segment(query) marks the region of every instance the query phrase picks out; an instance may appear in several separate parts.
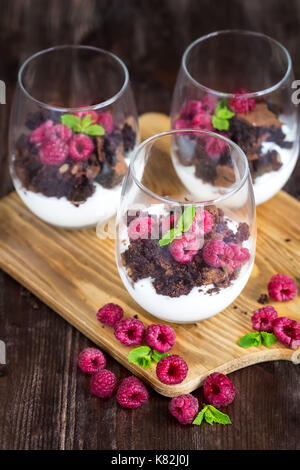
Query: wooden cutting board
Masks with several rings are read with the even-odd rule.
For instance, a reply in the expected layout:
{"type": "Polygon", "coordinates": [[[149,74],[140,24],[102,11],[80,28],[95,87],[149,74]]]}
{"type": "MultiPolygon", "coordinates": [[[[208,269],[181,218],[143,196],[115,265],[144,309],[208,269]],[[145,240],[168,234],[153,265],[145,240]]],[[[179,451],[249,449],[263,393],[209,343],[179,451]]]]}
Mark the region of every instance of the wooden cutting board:
{"type": "MultiPolygon", "coordinates": [[[[44,223],[29,211],[15,192],[0,200],[0,267],[23,285],[108,353],[160,393],[167,396],[174,396],[192,391],[200,386],[207,375],[214,371],[227,373],[255,363],[280,359],[291,360],[293,351],[278,343],[268,349],[264,347],[245,349],[238,346],[238,339],[251,330],[251,313],[261,305],[257,301],[261,293],[266,293],[267,282],[272,275],[278,272],[289,274],[299,282],[300,248],[299,218],[300,214],[300,203],[282,191],[271,200],[258,208],[258,239],[255,265],[250,279],[243,292],[230,307],[216,316],[201,323],[186,325],[172,325],[176,331],[177,339],[173,352],[184,357],[190,369],[184,382],[175,386],[168,386],[160,383],[155,374],[155,364],[147,371],[129,363],[127,357],[130,349],[120,344],[114,337],[112,329],[101,324],[96,319],[96,313],[99,307],[108,302],[116,302],[122,306],[127,316],[137,315],[146,325],[159,321],[139,307],[126,291],[119,277],[115,263],[114,240],[98,240],[95,229],[72,231],[55,228],[44,223]]],[[[150,113],[140,117],[140,124],[142,139],[169,128],[168,117],[157,113],[150,113]]],[[[300,296],[288,303],[273,303],[281,316],[286,315],[300,322],[300,296]]]]}

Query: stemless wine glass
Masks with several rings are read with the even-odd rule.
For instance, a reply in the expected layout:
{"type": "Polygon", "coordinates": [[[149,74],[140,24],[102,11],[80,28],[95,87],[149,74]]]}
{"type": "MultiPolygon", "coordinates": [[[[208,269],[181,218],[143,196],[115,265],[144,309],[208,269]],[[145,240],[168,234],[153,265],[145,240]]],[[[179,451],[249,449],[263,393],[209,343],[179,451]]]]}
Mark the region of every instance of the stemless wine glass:
{"type": "MultiPolygon", "coordinates": [[[[288,51],[277,41],[259,33],[239,30],[227,30],[210,34],[195,41],[187,48],[184,54],[173,97],[171,113],[173,129],[196,128],[220,132],[238,144],[247,156],[253,183],[256,204],[262,203],[277,193],[284,185],[293,171],[297,160],[299,148],[299,127],[297,110],[291,99],[292,90],[291,85],[294,79],[291,60],[288,51]]],[[[191,175],[196,175],[201,181],[213,185],[218,183],[220,166],[224,164],[222,153],[208,148],[206,161],[201,163],[188,157],[176,163],[176,171],[184,183],[189,179],[191,175]]]]}
{"type": "Polygon", "coordinates": [[[138,146],[131,160],[128,172],[124,181],[116,226],[116,259],[121,278],[128,291],[138,304],[153,315],[166,321],[181,323],[187,323],[203,320],[225,309],[240,293],[249,279],[254,260],[256,237],[255,207],[252,183],[246,157],[238,146],[223,136],[207,131],[187,129],[178,131],[174,130],[153,136],[138,146]],[[171,153],[179,160],[207,156],[206,147],[222,149],[229,170],[224,176],[226,185],[221,178],[203,198],[195,198],[194,188],[199,184],[196,176],[190,178],[189,185],[183,185],[175,172],[172,161],[165,153],[171,153]]]}
{"type": "Polygon", "coordinates": [[[138,136],[137,115],[126,66],[117,56],[104,50],[87,46],[59,46],[39,52],[25,61],[20,70],[12,109],[10,125],[10,170],[15,188],[24,202],[33,213],[46,222],[61,227],[72,229],[86,228],[106,221],[116,213],[120,197],[122,182],[127,170],[131,153],[136,145],[138,136]]]}

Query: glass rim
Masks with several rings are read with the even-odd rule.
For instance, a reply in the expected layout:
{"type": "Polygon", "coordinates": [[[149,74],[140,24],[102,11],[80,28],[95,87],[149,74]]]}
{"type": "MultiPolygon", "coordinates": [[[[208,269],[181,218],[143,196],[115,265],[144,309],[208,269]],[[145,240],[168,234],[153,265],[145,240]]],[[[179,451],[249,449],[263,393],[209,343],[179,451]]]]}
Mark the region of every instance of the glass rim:
{"type": "Polygon", "coordinates": [[[44,108],[56,111],[63,112],[67,111],[71,112],[86,111],[90,111],[100,109],[112,104],[123,94],[129,83],[129,75],[127,67],[119,57],[113,53],[104,49],[92,46],[84,45],[71,45],[60,45],[41,50],[28,57],[21,66],[18,73],[18,83],[22,91],[28,98],[44,108]],[[120,65],[124,73],[124,80],[122,85],[118,92],[108,99],[94,105],[77,107],[63,107],[50,105],[36,98],[31,94],[27,90],[23,83],[23,77],[25,69],[29,63],[43,55],[50,52],[54,52],[63,49],[82,49],[96,52],[110,56],[113,60],[120,65]]]}
{"type": "Polygon", "coordinates": [[[248,30],[238,29],[225,29],[223,30],[215,31],[206,35],[202,36],[194,41],[186,48],[182,57],[182,66],[184,71],[191,81],[208,93],[223,97],[224,98],[234,98],[237,94],[218,91],[203,85],[194,78],[192,76],[188,70],[186,62],[189,54],[194,47],[201,42],[214,37],[226,34],[238,34],[248,36],[254,36],[268,41],[272,43],[282,50],[287,59],[287,68],[282,78],[276,83],[270,87],[259,91],[243,94],[243,97],[248,98],[253,98],[265,95],[275,91],[283,84],[290,74],[292,67],[292,61],[288,50],[278,41],[263,33],[248,30]]]}
{"type": "Polygon", "coordinates": [[[170,130],[153,135],[142,142],[136,147],[130,161],[129,166],[130,172],[136,185],[144,192],[150,196],[167,204],[181,206],[188,206],[195,205],[200,206],[216,204],[231,197],[240,190],[247,180],[249,173],[249,167],[247,157],[241,148],[235,143],[226,137],[211,131],[207,131],[187,128],[185,129],[170,130]],[[140,152],[150,143],[164,137],[170,136],[174,134],[180,134],[183,133],[191,133],[211,136],[225,141],[230,147],[235,149],[242,158],[245,167],[243,175],[239,182],[232,186],[231,190],[223,195],[215,199],[199,201],[181,201],[156,194],[143,184],[136,175],[134,168],[134,164],[140,152]]]}

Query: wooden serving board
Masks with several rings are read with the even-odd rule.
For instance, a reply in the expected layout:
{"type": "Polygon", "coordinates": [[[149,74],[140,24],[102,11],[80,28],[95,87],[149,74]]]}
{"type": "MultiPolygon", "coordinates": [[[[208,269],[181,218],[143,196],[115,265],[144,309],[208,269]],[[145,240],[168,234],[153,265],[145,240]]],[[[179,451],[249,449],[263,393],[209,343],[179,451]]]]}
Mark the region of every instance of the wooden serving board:
{"type": "MultiPolygon", "coordinates": [[[[155,366],[145,370],[129,363],[127,359],[129,348],[122,345],[114,338],[113,330],[96,321],[96,313],[99,307],[108,302],[116,302],[122,306],[127,316],[137,315],[146,325],[159,321],[140,308],[128,294],[119,277],[115,263],[114,240],[98,240],[95,229],[72,231],[55,228],[42,222],[29,211],[14,192],[0,201],[0,267],[23,285],[127,368],[163,395],[170,396],[191,392],[202,384],[206,376],[215,370],[227,373],[252,364],[278,359],[291,360],[293,351],[278,343],[268,349],[264,347],[245,349],[238,346],[238,339],[251,330],[251,313],[261,305],[256,301],[261,293],[266,293],[267,282],[272,275],[278,272],[289,274],[299,281],[300,249],[299,223],[300,203],[282,191],[271,200],[258,208],[258,239],[255,265],[250,280],[242,293],[231,306],[221,313],[201,323],[186,325],[173,325],[177,335],[177,342],[172,352],[184,356],[190,369],[184,382],[175,386],[168,386],[160,383],[155,374],[155,366]]],[[[159,131],[168,130],[169,118],[154,112],[140,117],[141,134],[143,139],[159,131]]],[[[288,303],[273,303],[279,313],[300,321],[300,296],[288,303]]]]}

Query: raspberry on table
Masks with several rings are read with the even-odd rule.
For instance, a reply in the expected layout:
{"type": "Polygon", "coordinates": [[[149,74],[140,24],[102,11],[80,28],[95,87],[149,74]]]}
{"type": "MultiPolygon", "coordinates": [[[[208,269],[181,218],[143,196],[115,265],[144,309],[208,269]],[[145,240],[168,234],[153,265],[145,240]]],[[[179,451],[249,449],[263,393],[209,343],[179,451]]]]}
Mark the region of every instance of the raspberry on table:
{"type": "Polygon", "coordinates": [[[180,112],[180,116],[185,119],[189,120],[193,118],[196,114],[201,113],[203,109],[203,105],[201,101],[199,100],[188,100],[182,107],[180,112]]]}
{"type": "Polygon", "coordinates": [[[86,348],[79,354],[78,359],[78,365],[81,370],[86,373],[90,374],[94,374],[105,368],[106,364],[106,360],[104,355],[99,349],[93,348],[86,348]]]}
{"type": "Polygon", "coordinates": [[[91,394],[101,398],[107,398],[113,395],[117,382],[115,374],[108,370],[104,369],[94,375],[91,380],[90,387],[91,394]]]}
{"type": "Polygon", "coordinates": [[[172,415],[179,421],[179,423],[184,425],[192,423],[198,412],[199,406],[198,401],[193,395],[189,394],[185,394],[180,396],[172,398],[172,399],[169,403],[169,410],[172,415]]]}
{"type": "Polygon", "coordinates": [[[86,135],[82,133],[73,136],[69,144],[69,151],[71,159],[78,162],[83,161],[88,159],[92,153],[94,149],[94,144],[91,138],[86,135]]]}
{"type": "Polygon", "coordinates": [[[294,349],[300,346],[300,323],[294,320],[290,319],[286,317],[278,317],[273,322],[273,331],[279,341],[291,348],[294,349]]]}
{"type": "Polygon", "coordinates": [[[146,333],[146,341],[149,346],[154,349],[161,353],[165,353],[169,352],[176,342],[176,335],[174,331],[170,326],[162,324],[152,324],[148,326],[146,333]]]}
{"type": "Polygon", "coordinates": [[[100,113],[98,117],[98,124],[102,126],[107,134],[109,134],[113,131],[114,125],[113,118],[111,114],[112,113],[106,112],[102,112],[104,113],[100,113]]]}
{"type": "Polygon", "coordinates": [[[276,301],[287,301],[291,300],[295,298],[298,292],[298,288],[296,282],[290,276],[283,274],[275,274],[270,280],[268,284],[268,291],[270,298],[276,301]]]}
{"type": "Polygon", "coordinates": [[[232,94],[237,95],[232,98],[229,99],[228,102],[229,107],[233,112],[238,113],[246,113],[255,109],[256,103],[255,104],[255,99],[250,97],[250,98],[243,97],[242,95],[247,94],[250,92],[244,89],[238,89],[232,94]]]}
{"type": "Polygon", "coordinates": [[[30,143],[40,144],[44,142],[50,135],[53,127],[53,121],[51,120],[47,120],[46,122],[42,124],[37,128],[33,131],[29,139],[30,143]]]}
{"type": "Polygon", "coordinates": [[[128,227],[128,235],[131,240],[135,240],[139,238],[144,239],[148,239],[151,234],[152,229],[155,225],[155,220],[151,217],[138,217],[133,220],[130,223],[128,227]]]}
{"type": "Polygon", "coordinates": [[[177,261],[181,263],[186,264],[191,261],[198,252],[200,248],[200,241],[194,234],[191,238],[187,233],[184,233],[181,238],[176,239],[171,242],[169,246],[169,250],[173,258],[177,261]]]}
{"type": "Polygon", "coordinates": [[[114,330],[115,337],[122,343],[127,346],[140,345],[144,339],[145,333],[145,327],[143,323],[139,320],[134,318],[125,318],[116,323],[114,330]]]}
{"type": "Polygon", "coordinates": [[[158,363],[156,369],[156,373],[159,380],[163,383],[169,385],[173,385],[181,383],[186,378],[188,370],[187,364],[183,358],[178,355],[172,355],[162,358],[158,363]]]}
{"type": "Polygon", "coordinates": [[[212,405],[217,408],[228,405],[233,402],[235,395],[235,388],[233,384],[225,374],[215,372],[208,376],[205,381],[203,389],[204,391],[204,396],[208,403],[212,405]]]}
{"type": "Polygon", "coordinates": [[[260,308],[255,311],[254,312],[251,318],[252,321],[253,329],[257,331],[265,331],[271,333],[273,332],[273,322],[278,316],[278,314],[274,307],[269,305],[260,308]]]}
{"type": "Polygon", "coordinates": [[[41,162],[48,165],[60,165],[67,159],[69,151],[68,149],[68,145],[64,142],[56,137],[52,136],[44,141],[42,145],[39,150],[39,154],[41,162]]]}
{"type": "Polygon", "coordinates": [[[117,400],[119,404],[123,407],[132,409],[137,408],[144,404],[148,399],[148,393],[147,389],[143,383],[138,379],[134,375],[124,379],[121,383],[119,388],[117,392],[117,400]]]}
{"type": "Polygon", "coordinates": [[[114,327],[116,323],[122,319],[124,312],[122,308],[118,305],[113,303],[108,303],[99,309],[96,316],[99,321],[111,327],[114,327]]]}

